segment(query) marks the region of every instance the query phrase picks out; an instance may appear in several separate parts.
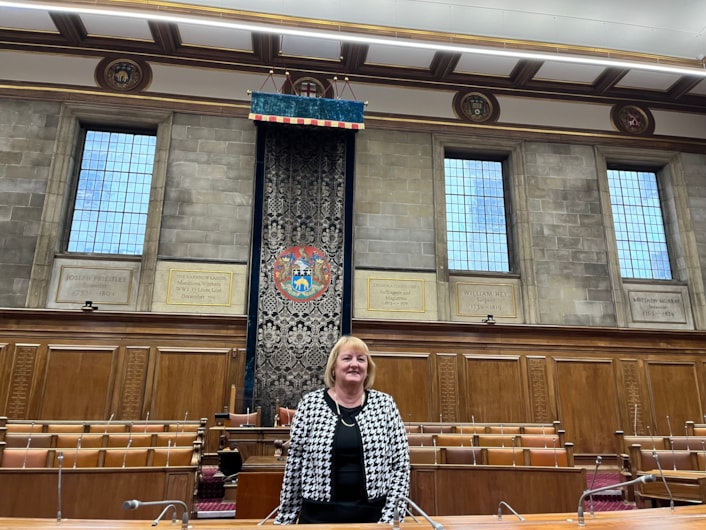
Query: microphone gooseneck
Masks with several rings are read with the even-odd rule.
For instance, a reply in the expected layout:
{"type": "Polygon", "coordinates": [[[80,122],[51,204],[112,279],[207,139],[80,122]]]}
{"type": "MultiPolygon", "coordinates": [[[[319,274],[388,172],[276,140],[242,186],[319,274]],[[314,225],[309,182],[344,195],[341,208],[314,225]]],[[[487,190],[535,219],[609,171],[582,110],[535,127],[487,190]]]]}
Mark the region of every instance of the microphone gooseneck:
{"type": "Polygon", "coordinates": [[[498,520],[502,520],[502,509],[503,505],[505,507],[522,522],[526,519],[523,517],[506,502],[504,501],[500,501],[498,505],[498,520]]]}
{"type": "Polygon", "coordinates": [[[57,521],[59,524],[62,520],[62,468],[64,456],[63,451],[59,451],[57,455],[58,467],[57,495],[57,521]]]}
{"type": "Polygon", "coordinates": [[[281,505],[279,505],[273,509],[264,519],[257,523],[257,526],[261,526],[265,524],[279,509],[281,505]]]}
{"type": "Polygon", "coordinates": [[[660,476],[662,482],[669,496],[670,504],[670,510],[673,512],[675,508],[674,501],[671,490],[668,485],[662,469],[657,451],[653,449],[652,455],[655,460],[660,476]]]}
{"type": "Polygon", "coordinates": [[[185,502],[180,500],[145,501],[145,502],[134,499],[132,500],[127,500],[123,502],[123,509],[128,510],[136,509],[143,506],[162,506],[177,505],[181,506],[183,510],[182,515],[182,523],[181,530],[188,530],[189,516],[188,508],[185,502]]]}
{"type": "Polygon", "coordinates": [[[176,506],[172,503],[166,505],[162,511],[152,523],[152,526],[157,526],[159,522],[165,514],[170,508],[173,510],[172,517],[172,524],[176,524],[176,506]]]}
{"type": "MultiPolygon", "coordinates": [[[[425,512],[409,498],[403,495],[401,495],[398,501],[398,505],[401,503],[405,503],[410,505],[431,525],[434,530],[445,530],[442,524],[435,521],[425,512]]],[[[399,521],[396,516],[395,521],[395,528],[399,528],[399,521]]],[[[395,510],[399,516],[398,506],[396,506],[395,510]]]]}
{"type": "Polygon", "coordinates": [[[578,512],[578,526],[582,527],[585,526],[584,513],[583,505],[585,498],[596,493],[607,490],[622,487],[639,483],[653,482],[657,479],[652,473],[647,475],[644,475],[632,480],[618,483],[597,488],[593,490],[588,490],[584,491],[579,500],[577,514],[578,512]]]}
{"type": "MultiPolygon", "coordinates": [[[[598,455],[595,462],[595,467],[591,483],[589,490],[593,490],[598,470],[599,467],[602,462],[602,456],[598,455]]],[[[594,512],[593,495],[590,495],[589,500],[590,514],[592,517],[596,514],[594,512]]]]}

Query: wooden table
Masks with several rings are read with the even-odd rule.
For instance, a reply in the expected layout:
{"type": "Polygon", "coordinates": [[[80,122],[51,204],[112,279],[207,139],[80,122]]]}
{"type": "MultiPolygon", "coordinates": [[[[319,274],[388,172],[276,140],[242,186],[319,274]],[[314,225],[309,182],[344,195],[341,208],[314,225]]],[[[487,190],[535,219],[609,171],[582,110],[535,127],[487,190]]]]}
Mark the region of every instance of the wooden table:
{"type": "MultiPolygon", "coordinates": [[[[677,507],[673,513],[667,508],[595,513],[595,517],[585,517],[585,530],[702,530],[706,524],[706,505],[677,507]]],[[[459,530],[472,528],[476,530],[525,530],[530,529],[555,530],[570,530],[579,528],[576,513],[564,513],[560,514],[527,514],[524,521],[519,521],[516,517],[504,515],[501,521],[496,515],[472,516],[443,516],[432,518],[435,522],[440,523],[447,530],[459,530]]],[[[172,526],[170,521],[161,521],[157,527],[151,527],[152,520],[115,521],[111,520],[63,520],[59,525],[55,519],[0,519],[0,530],[48,530],[52,529],[75,530],[130,530],[166,527],[177,530],[181,526],[172,526]]],[[[189,521],[189,526],[195,530],[231,530],[235,528],[245,530],[255,530],[262,527],[257,525],[258,520],[239,520],[227,519],[219,520],[205,519],[189,521]]],[[[322,530],[333,528],[344,530],[389,530],[393,527],[389,524],[343,524],[341,525],[307,525],[308,530],[322,530]]],[[[420,516],[415,524],[409,517],[399,525],[402,530],[429,530],[430,524],[420,516]]],[[[271,519],[264,526],[273,526],[271,519]]]]}

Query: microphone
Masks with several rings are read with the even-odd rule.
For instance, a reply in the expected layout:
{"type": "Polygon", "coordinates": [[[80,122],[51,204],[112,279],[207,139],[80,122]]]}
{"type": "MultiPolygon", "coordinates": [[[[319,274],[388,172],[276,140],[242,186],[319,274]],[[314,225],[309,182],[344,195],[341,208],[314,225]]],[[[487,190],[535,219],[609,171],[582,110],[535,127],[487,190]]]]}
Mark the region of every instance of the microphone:
{"type": "Polygon", "coordinates": [[[526,519],[523,517],[512,508],[509,504],[504,501],[500,501],[498,505],[498,520],[502,520],[502,507],[504,506],[517,517],[520,521],[524,521],[526,519]]]}
{"type": "Polygon", "coordinates": [[[130,447],[132,443],[132,438],[130,438],[126,446],[124,453],[122,465],[122,469],[126,467],[127,458],[130,447]]]}
{"type": "Polygon", "coordinates": [[[108,421],[105,426],[104,430],[104,434],[107,434],[108,430],[109,427],[114,417],[114,412],[110,417],[108,421]]]}
{"type": "MultiPolygon", "coordinates": [[[[173,505],[180,505],[183,509],[181,530],[188,530],[189,516],[188,508],[185,502],[178,500],[148,501],[144,502],[137,500],[127,500],[123,502],[123,509],[128,510],[133,510],[143,506],[152,506],[173,505]]],[[[175,510],[175,516],[176,514],[176,508],[175,510]]]]}
{"type": "MultiPolygon", "coordinates": [[[[602,462],[602,456],[598,455],[596,458],[594,472],[589,490],[593,490],[599,466],[602,462]]],[[[595,515],[594,510],[593,499],[593,495],[590,495],[589,499],[590,513],[592,517],[595,515]]]]}
{"type": "Polygon", "coordinates": [[[584,491],[579,500],[578,507],[578,526],[582,527],[585,526],[583,504],[585,498],[596,493],[607,490],[639,483],[654,482],[656,479],[655,475],[651,474],[647,474],[632,480],[602,487],[591,490],[584,491]]]}
{"type": "Polygon", "coordinates": [[[57,516],[57,521],[59,524],[62,520],[62,494],[61,490],[62,482],[62,467],[64,456],[63,451],[59,451],[57,455],[58,465],[58,472],[57,497],[58,501],[57,516]]]}
{"type": "Polygon", "coordinates": [[[28,435],[28,438],[24,454],[23,462],[22,467],[24,470],[26,467],[26,462],[28,457],[28,453],[30,448],[32,438],[32,434],[34,429],[34,420],[31,425],[30,431],[28,435]]]}
{"type": "Polygon", "coordinates": [[[670,504],[670,509],[673,513],[674,509],[674,500],[670,489],[664,475],[659,459],[658,455],[656,450],[653,450],[652,455],[657,465],[661,479],[669,496],[670,504]]]}
{"type": "Polygon", "coordinates": [[[398,503],[401,501],[409,504],[423,517],[427,520],[434,530],[445,530],[443,526],[439,523],[435,521],[425,512],[409,498],[403,495],[401,495],[398,501],[398,503]]]}
{"type": "Polygon", "coordinates": [[[172,520],[172,524],[176,524],[176,507],[173,503],[169,503],[171,504],[166,505],[164,509],[162,511],[152,523],[152,526],[157,526],[159,522],[161,519],[170,508],[173,509],[172,520]]]}

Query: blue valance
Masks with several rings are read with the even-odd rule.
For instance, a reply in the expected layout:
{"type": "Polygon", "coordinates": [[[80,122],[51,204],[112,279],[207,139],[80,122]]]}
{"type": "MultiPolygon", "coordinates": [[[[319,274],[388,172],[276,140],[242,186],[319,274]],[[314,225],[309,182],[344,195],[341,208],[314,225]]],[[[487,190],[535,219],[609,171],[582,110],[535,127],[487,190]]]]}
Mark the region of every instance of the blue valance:
{"type": "Polygon", "coordinates": [[[251,97],[251,107],[249,118],[258,121],[292,124],[342,128],[359,130],[364,128],[364,102],[283,94],[258,92],[252,92],[251,97]]]}

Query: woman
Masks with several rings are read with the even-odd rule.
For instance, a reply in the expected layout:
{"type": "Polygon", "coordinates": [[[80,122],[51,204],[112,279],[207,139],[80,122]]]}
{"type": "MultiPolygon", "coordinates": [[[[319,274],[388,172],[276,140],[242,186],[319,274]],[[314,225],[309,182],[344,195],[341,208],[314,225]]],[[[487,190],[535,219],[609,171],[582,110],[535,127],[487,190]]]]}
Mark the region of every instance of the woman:
{"type": "Polygon", "coordinates": [[[395,509],[401,498],[409,495],[409,449],[403,422],[394,400],[387,394],[371,389],[375,374],[375,364],[365,343],[356,337],[345,336],[337,341],[330,353],[324,375],[325,388],[306,394],[299,403],[292,423],[289,449],[276,524],[309,523],[336,523],[393,522],[395,509]]]}

